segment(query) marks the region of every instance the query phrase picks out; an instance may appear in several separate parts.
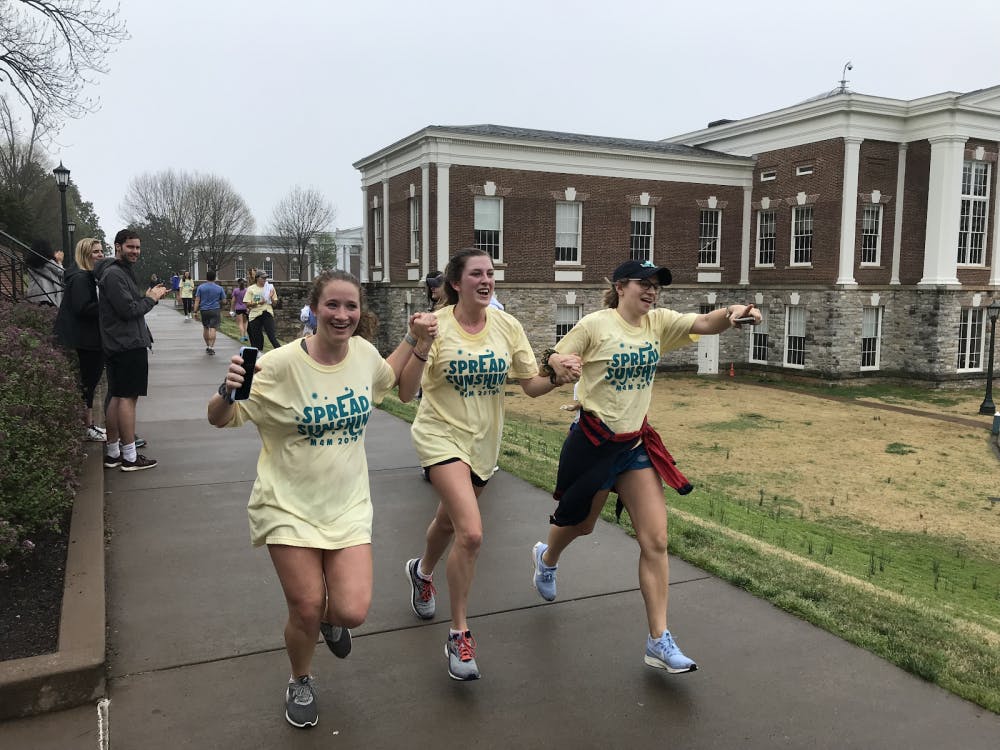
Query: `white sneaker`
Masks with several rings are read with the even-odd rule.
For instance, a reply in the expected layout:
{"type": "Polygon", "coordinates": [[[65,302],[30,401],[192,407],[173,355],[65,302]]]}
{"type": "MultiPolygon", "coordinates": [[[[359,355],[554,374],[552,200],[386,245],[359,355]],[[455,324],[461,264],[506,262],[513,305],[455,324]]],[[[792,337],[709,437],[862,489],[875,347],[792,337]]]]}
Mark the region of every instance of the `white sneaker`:
{"type": "Polygon", "coordinates": [[[105,431],[93,425],[87,426],[84,431],[84,440],[92,442],[106,442],[107,438],[105,431]]]}

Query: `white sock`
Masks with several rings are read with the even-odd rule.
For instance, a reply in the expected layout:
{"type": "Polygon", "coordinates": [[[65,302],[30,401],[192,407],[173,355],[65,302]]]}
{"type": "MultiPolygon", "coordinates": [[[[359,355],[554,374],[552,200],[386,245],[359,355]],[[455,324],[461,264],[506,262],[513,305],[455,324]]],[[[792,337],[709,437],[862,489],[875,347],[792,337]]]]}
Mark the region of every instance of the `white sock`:
{"type": "Polygon", "coordinates": [[[121,448],[122,458],[127,461],[132,462],[136,460],[137,453],[135,443],[134,441],[130,443],[122,445],[121,448]]]}
{"type": "Polygon", "coordinates": [[[462,635],[469,631],[461,630],[457,630],[449,628],[449,638],[451,638],[458,635],[462,635]]]}
{"type": "Polygon", "coordinates": [[[117,458],[121,456],[120,447],[120,441],[110,442],[110,441],[106,443],[106,455],[111,458],[117,458]]]}

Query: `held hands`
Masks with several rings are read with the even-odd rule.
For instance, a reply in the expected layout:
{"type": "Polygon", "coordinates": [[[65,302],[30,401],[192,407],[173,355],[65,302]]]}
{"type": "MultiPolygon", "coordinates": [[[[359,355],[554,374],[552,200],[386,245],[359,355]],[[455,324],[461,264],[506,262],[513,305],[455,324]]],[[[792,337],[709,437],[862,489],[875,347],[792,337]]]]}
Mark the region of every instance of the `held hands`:
{"type": "Polygon", "coordinates": [[[578,381],[582,373],[582,360],[576,353],[571,354],[553,354],[549,356],[548,363],[555,375],[555,383],[558,385],[564,385],[578,381]]]}
{"type": "Polygon", "coordinates": [[[438,331],[438,323],[437,316],[432,313],[416,313],[411,316],[409,323],[409,330],[410,334],[420,341],[429,342],[436,338],[438,331]]]}

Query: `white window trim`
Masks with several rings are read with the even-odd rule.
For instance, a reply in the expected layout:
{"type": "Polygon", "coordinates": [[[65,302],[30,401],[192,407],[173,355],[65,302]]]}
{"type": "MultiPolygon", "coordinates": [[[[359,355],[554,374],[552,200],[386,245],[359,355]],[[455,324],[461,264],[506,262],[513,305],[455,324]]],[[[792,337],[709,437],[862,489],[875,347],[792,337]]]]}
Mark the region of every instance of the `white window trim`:
{"type": "Polygon", "coordinates": [[[873,365],[860,365],[860,371],[875,371],[880,370],[881,348],[881,343],[883,328],[883,316],[884,308],[880,306],[865,306],[862,310],[862,331],[861,342],[865,340],[863,327],[864,315],[864,311],[870,309],[875,311],[877,331],[875,337],[875,360],[873,365]]]}
{"type": "MultiPolygon", "coordinates": [[[[576,240],[576,259],[571,261],[561,260],[555,260],[555,265],[560,266],[578,266],[582,265],[582,229],[583,203],[579,201],[557,201],[556,205],[564,204],[578,206],[577,217],[576,240]]],[[[559,233],[557,222],[556,231],[556,243],[554,247],[558,248],[558,237],[559,233]]]]}
{"type": "MultiPolygon", "coordinates": [[[[987,317],[982,307],[968,307],[961,310],[961,317],[964,321],[967,315],[969,319],[969,328],[971,333],[971,319],[976,311],[980,311],[979,330],[980,349],[979,354],[979,367],[958,367],[956,362],[956,373],[979,372],[984,372],[986,368],[983,363],[986,355],[986,342],[987,344],[986,329],[987,317]]],[[[970,359],[971,350],[967,350],[966,355],[966,362],[970,359]]],[[[955,342],[957,347],[958,341],[955,342]]]]}
{"type": "Polygon", "coordinates": [[[383,230],[382,215],[382,207],[377,207],[372,209],[373,215],[373,231],[374,259],[373,266],[378,267],[382,267],[383,243],[383,239],[382,234],[383,230]]]}
{"type": "Polygon", "coordinates": [[[777,235],[777,212],[773,209],[760,209],[757,213],[757,244],[755,256],[755,267],[762,268],[775,268],[774,260],[777,249],[776,245],[777,235]],[[771,237],[774,244],[771,252],[772,260],[769,264],[761,262],[761,243],[762,239],[761,230],[762,225],[761,216],[766,213],[772,215],[774,233],[771,237]]]}
{"type": "Polygon", "coordinates": [[[802,165],[796,167],[796,176],[806,176],[814,174],[814,165],[802,165]]]}
{"type": "Polygon", "coordinates": [[[862,209],[861,224],[861,233],[860,233],[862,245],[860,249],[860,266],[863,267],[881,266],[881,249],[884,221],[884,207],[880,204],[866,204],[862,209]],[[877,214],[878,228],[876,234],[875,261],[863,261],[863,255],[864,251],[863,244],[865,235],[864,230],[864,213],[870,210],[875,210],[877,214]]]}
{"type": "Polygon", "coordinates": [[[761,182],[767,182],[776,180],[777,171],[773,169],[765,170],[760,173],[759,180],[761,182]]]}
{"type": "Polygon", "coordinates": [[[759,335],[765,336],[769,338],[767,309],[760,309],[762,317],[761,322],[755,326],[750,326],[750,337],[749,344],[748,361],[752,363],[763,364],[767,364],[768,361],[766,355],[768,346],[764,346],[765,356],[762,360],[754,358],[755,344],[755,337],[759,335]]]}
{"type": "Polygon", "coordinates": [[[721,244],[723,211],[719,208],[704,208],[699,210],[699,225],[698,268],[721,268],[721,244]],[[701,223],[702,213],[711,212],[716,214],[718,218],[716,226],[715,247],[715,261],[706,263],[701,262],[702,242],[705,238],[701,235],[702,221],[701,223]]]}
{"type": "MultiPolygon", "coordinates": [[[[796,369],[805,369],[805,361],[801,364],[789,362],[790,319],[793,310],[802,310],[803,317],[805,314],[804,308],[792,305],[787,305],[785,309],[785,324],[783,348],[783,366],[787,368],[796,369]]],[[[805,329],[803,332],[803,338],[805,338],[805,329]]],[[[803,327],[805,327],[805,320],[803,320],[803,327]]]]}
{"type": "Polygon", "coordinates": [[[964,201],[969,201],[969,213],[970,227],[966,232],[966,239],[965,246],[958,244],[956,260],[959,267],[982,268],[986,266],[986,258],[988,241],[992,170],[990,164],[986,162],[966,160],[963,165],[963,171],[967,164],[973,172],[970,182],[970,189],[975,183],[975,169],[978,164],[986,167],[986,196],[978,196],[971,193],[961,193],[959,210],[960,214],[959,220],[961,223],[961,206],[964,201]],[[972,248],[970,240],[973,234],[971,227],[974,203],[984,203],[981,260],[977,262],[968,261],[972,248]],[[961,256],[964,252],[966,261],[961,260],[961,256]]]}
{"type": "Polygon", "coordinates": [[[643,259],[651,262],[655,253],[655,206],[631,206],[629,219],[630,227],[629,245],[630,243],[629,253],[631,256],[632,248],[632,237],[634,236],[631,231],[632,219],[632,211],[636,208],[645,208],[649,210],[649,222],[650,226],[649,243],[649,248],[647,257],[643,259]]]}
{"type": "Polygon", "coordinates": [[[420,222],[422,206],[422,200],[420,196],[417,196],[408,198],[409,206],[409,221],[410,225],[409,229],[410,241],[410,264],[418,264],[420,260],[420,243],[421,227],[420,222]]]}
{"type": "Polygon", "coordinates": [[[556,329],[555,334],[557,343],[561,338],[558,333],[558,327],[561,325],[567,325],[568,323],[564,321],[560,321],[560,311],[571,310],[574,312],[574,322],[570,325],[570,329],[577,324],[582,317],[582,305],[560,304],[556,304],[555,323],[556,329]]]}
{"type": "Polygon", "coordinates": [[[815,213],[812,205],[792,206],[790,234],[790,246],[789,265],[792,267],[812,267],[812,258],[815,247],[814,243],[815,237],[815,213]],[[795,245],[796,235],[796,214],[800,211],[804,211],[809,210],[812,216],[812,228],[810,234],[811,239],[809,255],[809,260],[796,262],[795,257],[796,249],[795,245]]]}
{"type": "Polygon", "coordinates": [[[499,196],[475,196],[473,206],[473,231],[476,232],[475,219],[475,201],[482,199],[495,200],[499,206],[498,254],[498,257],[494,259],[494,263],[501,265],[504,261],[503,237],[504,233],[504,199],[499,196]]]}
{"type": "Polygon", "coordinates": [[[266,274],[268,280],[273,280],[273,260],[270,258],[265,258],[262,262],[261,266],[261,270],[266,274]]]}

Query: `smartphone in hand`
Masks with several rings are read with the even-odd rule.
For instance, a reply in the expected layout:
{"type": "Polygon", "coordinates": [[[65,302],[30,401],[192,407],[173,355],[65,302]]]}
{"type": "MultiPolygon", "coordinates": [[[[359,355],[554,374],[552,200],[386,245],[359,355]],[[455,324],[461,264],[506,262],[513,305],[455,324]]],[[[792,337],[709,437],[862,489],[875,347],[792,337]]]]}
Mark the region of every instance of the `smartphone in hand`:
{"type": "Polygon", "coordinates": [[[756,325],[756,319],[752,316],[743,317],[735,318],[734,322],[738,325],[748,324],[751,325],[756,325]]]}
{"type": "Polygon", "coordinates": [[[243,361],[243,367],[245,371],[244,379],[241,386],[233,391],[232,396],[233,400],[245,400],[249,398],[256,363],[259,350],[257,348],[249,346],[245,346],[240,348],[240,356],[243,361]]]}

